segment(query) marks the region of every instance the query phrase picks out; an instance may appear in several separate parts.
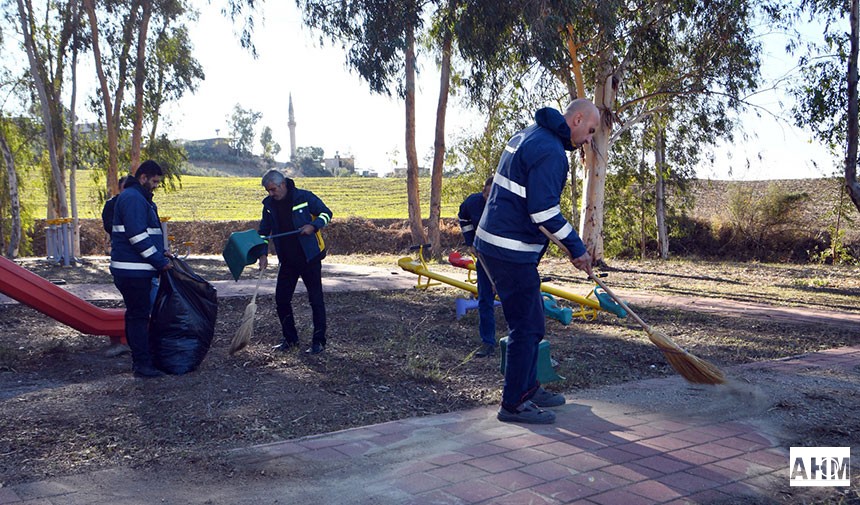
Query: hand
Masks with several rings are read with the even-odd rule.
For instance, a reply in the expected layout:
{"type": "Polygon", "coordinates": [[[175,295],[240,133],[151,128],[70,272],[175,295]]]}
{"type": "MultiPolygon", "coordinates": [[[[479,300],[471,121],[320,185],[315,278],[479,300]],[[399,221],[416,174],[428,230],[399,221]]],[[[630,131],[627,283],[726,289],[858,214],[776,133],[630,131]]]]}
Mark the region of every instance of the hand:
{"type": "Polygon", "coordinates": [[[171,269],[173,269],[173,264],[170,262],[169,262],[163,266],[159,271],[160,272],[165,272],[171,269]]]}
{"type": "Polygon", "coordinates": [[[266,269],[268,264],[267,255],[263,254],[265,255],[260,256],[259,259],[259,264],[260,270],[264,270],[266,269]]]}
{"type": "Polygon", "coordinates": [[[174,258],[174,254],[170,251],[169,250],[165,250],[163,254],[164,254],[165,257],[170,258],[174,258]]]}
{"type": "Polygon", "coordinates": [[[300,232],[301,235],[311,235],[316,232],[316,228],[312,225],[310,224],[306,224],[301,227],[300,232]]]}
{"type": "Polygon", "coordinates": [[[585,253],[576,258],[572,258],[571,262],[576,268],[585,272],[589,275],[589,277],[593,276],[592,265],[592,259],[589,253],[585,251],[585,253]]]}

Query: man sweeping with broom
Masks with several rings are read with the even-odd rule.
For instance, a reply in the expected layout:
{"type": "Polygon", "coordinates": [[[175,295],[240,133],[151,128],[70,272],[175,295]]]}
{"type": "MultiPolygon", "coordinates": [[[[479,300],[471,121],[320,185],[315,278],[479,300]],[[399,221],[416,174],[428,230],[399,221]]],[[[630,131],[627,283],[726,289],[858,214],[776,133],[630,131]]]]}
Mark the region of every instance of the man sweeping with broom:
{"type": "Polygon", "coordinates": [[[474,242],[480,262],[486,269],[498,295],[510,330],[501,407],[496,415],[500,421],[539,424],[549,424],[555,422],[555,413],[544,409],[564,405],[564,396],[544,390],[536,379],[539,344],[545,334],[545,318],[540,290],[540,276],[536,267],[549,242],[539,228],[544,226],[572,252],[571,262],[579,269],[591,273],[591,258],[577,233],[561,214],[559,202],[569,172],[566,152],[591,141],[599,120],[599,111],[589,100],[577,99],[570,103],[563,115],[551,107],[537,110],[534,124],[516,134],[508,143],[501,157],[485,209],[477,230],[474,242]]]}
{"type": "MultiPolygon", "coordinates": [[[[298,348],[299,340],[292,308],[292,298],[299,278],[301,278],[307,291],[311,308],[314,328],[311,345],[305,352],[309,354],[318,354],[324,351],[326,344],[326,316],[321,277],[321,262],[326,254],[325,245],[319,230],[331,222],[332,212],[319,197],[309,191],[296,188],[294,181],[284,176],[280,171],[271,170],[262,177],[262,184],[269,195],[263,200],[263,210],[259,230],[260,236],[281,235],[273,240],[280,264],[277,281],[275,297],[278,315],[282,328],[282,342],[275,348],[283,353],[298,348]]],[[[267,255],[263,254],[259,260],[261,270],[267,267],[267,255]]]]}

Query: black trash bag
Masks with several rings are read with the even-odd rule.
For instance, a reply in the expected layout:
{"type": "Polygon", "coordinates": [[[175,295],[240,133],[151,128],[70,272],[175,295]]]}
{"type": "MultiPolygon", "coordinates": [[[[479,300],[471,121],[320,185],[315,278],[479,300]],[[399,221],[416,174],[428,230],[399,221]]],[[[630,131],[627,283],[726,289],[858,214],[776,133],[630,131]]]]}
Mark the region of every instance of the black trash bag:
{"type": "Polygon", "coordinates": [[[150,338],[155,367],[167,373],[180,375],[193,371],[202,362],[210,347],[213,338],[217,313],[217,292],[213,286],[197,274],[183,261],[177,258],[170,258],[173,268],[162,273],[150,321],[150,338]]]}

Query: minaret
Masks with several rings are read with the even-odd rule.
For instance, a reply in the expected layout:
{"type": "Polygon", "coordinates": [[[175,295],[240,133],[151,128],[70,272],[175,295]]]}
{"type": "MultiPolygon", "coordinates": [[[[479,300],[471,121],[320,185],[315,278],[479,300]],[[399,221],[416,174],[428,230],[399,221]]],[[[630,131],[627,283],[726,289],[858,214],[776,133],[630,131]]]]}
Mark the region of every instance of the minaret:
{"type": "Polygon", "coordinates": [[[296,144],[295,129],[296,125],[292,100],[290,92],[289,96],[288,117],[288,124],[290,135],[290,161],[294,161],[296,154],[296,144]]]}

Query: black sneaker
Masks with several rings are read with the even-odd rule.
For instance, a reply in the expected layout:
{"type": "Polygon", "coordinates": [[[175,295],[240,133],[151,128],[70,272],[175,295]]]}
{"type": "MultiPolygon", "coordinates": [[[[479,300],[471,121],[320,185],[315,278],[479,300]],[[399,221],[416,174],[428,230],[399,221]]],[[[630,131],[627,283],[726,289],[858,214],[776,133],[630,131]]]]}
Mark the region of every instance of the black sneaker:
{"type": "Polygon", "coordinates": [[[512,422],[530,424],[551,424],[555,422],[556,416],[554,412],[541,409],[531,401],[526,401],[517,407],[516,411],[510,411],[504,407],[500,407],[497,416],[498,420],[504,422],[512,422]]]}
{"type": "Polygon", "coordinates": [[[299,345],[298,341],[291,342],[287,341],[282,341],[281,343],[273,347],[274,351],[282,352],[286,353],[297,349],[299,345]]]}
{"type": "Polygon", "coordinates": [[[320,354],[321,353],[325,350],[325,346],[323,344],[319,343],[313,343],[311,347],[306,350],[305,353],[312,355],[320,354]]]}
{"type": "Polygon", "coordinates": [[[532,397],[530,400],[539,407],[543,408],[556,407],[566,404],[566,399],[562,394],[549,392],[542,387],[539,387],[537,392],[532,397]]]}
{"type": "Polygon", "coordinates": [[[475,352],[474,356],[479,358],[488,357],[495,355],[496,347],[495,345],[487,344],[485,343],[479,351],[475,352]]]}
{"type": "Polygon", "coordinates": [[[165,373],[150,365],[139,365],[133,367],[133,373],[135,377],[142,378],[153,378],[160,377],[165,375],[165,373]]]}

